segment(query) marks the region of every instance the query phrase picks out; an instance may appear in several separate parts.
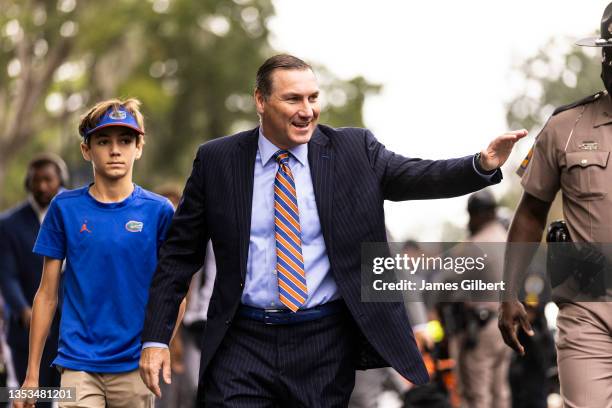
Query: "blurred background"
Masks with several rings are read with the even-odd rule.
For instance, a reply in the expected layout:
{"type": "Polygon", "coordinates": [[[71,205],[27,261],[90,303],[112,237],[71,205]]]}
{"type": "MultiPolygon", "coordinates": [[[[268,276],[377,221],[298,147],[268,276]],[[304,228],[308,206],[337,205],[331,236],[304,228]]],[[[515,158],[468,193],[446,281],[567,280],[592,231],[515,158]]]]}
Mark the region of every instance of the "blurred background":
{"type": "MultiPolygon", "coordinates": [[[[572,46],[574,40],[595,33],[606,1],[568,2],[518,0],[512,3],[476,1],[467,2],[437,1],[419,5],[393,0],[371,2],[342,0],[298,2],[287,0],[116,0],[111,3],[79,0],[0,0],[0,210],[10,207],[25,197],[22,182],[29,156],[43,150],[59,153],[69,163],[74,187],[88,183],[92,172],[80,156],[76,126],[86,107],[103,98],[135,96],[143,100],[148,144],[135,172],[135,181],[150,190],[165,182],[184,183],[197,147],[203,141],[255,126],[257,121],[251,97],[255,70],[264,59],[277,52],[290,52],[314,64],[323,90],[324,114],[320,121],[335,126],[368,126],[390,149],[411,157],[440,158],[473,154],[506,129],[525,128],[531,131],[530,139],[523,141],[505,168],[505,181],[494,190],[501,202],[513,209],[521,192],[514,171],[553,108],[600,90],[598,51],[572,46]]],[[[386,207],[390,233],[398,240],[416,236],[423,241],[460,239],[466,220],[464,198],[434,202],[389,203],[386,207]]]]}

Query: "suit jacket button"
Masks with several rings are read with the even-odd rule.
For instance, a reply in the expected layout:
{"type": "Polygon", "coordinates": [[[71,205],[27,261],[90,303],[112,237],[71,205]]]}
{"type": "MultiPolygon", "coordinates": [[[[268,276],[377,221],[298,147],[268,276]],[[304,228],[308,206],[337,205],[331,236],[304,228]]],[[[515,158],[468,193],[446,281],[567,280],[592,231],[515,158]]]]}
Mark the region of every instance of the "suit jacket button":
{"type": "Polygon", "coordinates": [[[231,319],[229,319],[225,321],[226,326],[227,325],[230,325],[232,323],[231,319]]]}

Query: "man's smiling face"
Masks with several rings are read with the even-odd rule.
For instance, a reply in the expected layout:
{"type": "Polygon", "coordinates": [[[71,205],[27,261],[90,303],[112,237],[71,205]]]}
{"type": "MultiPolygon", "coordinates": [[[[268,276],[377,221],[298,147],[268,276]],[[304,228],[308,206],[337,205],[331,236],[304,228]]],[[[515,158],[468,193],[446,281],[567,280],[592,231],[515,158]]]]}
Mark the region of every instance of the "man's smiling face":
{"type": "Polygon", "coordinates": [[[261,119],[263,134],[280,149],[288,149],[304,143],[308,143],[316,127],[320,113],[318,81],[311,69],[276,69],[271,75],[271,90],[270,95],[263,95],[258,89],[255,94],[257,109],[261,119]]]}

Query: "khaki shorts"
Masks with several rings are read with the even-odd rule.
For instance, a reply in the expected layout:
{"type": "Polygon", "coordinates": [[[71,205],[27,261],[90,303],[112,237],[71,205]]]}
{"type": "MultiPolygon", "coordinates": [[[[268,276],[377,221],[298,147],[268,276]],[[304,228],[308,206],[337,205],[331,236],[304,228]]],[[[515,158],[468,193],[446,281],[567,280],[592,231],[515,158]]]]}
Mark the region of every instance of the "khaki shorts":
{"type": "Polygon", "coordinates": [[[125,373],[92,373],[67,369],[62,368],[61,387],[76,387],[76,400],[72,402],[60,402],[59,408],[138,408],[154,408],[154,396],[145,385],[140,377],[138,370],[125,373]]]}

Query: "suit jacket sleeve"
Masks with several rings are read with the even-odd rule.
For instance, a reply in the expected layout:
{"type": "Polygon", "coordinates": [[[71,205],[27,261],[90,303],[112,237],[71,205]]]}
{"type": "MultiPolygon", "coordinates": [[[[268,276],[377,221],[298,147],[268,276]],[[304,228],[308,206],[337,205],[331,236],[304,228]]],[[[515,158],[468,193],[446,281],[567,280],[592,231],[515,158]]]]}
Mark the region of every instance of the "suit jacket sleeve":
{"type": "Polygon", "coordinates": [[[205,190],[203,172],[203,147],[200,147],[193,164],[192,172],[186,183],[181,201],[174,215],[165,241],[160,250],[157,268],[151,284],[142,338],[143,342],[157,342],[168,344],[177,318],[180,303],[185,296],[192,276],[204,264],[206,243],[209,240],[205,216],[205,190]]]}
{"type": "MultiPolygon", "coordinates": [[[[20,284],[16,250],[12,245],[12,237],[9,236],[8,226],[5,225],[7,221],[1,220],[0,225],[0,286],[3,295],[12,313],[19,313],[29,306],[20,284]]],[[[22,254],[26,256],[31,256],[31,254],[22,254]]]]}
{"type": "Polygon", "coordinates": [[[426,160],[415,158],[407,158],[386,149],[382,144],[378,142],[370,131],[366,130],[365,138],[367,154],[371,165],[380,180],[383,191],[384,199],[395,201],[422,199],[449,198],[466,194],[500,182],[502,178],[501,170],[497,171],[490,180],[476,173],[473,166],[473,155],[455,159],[441,160],[426,160]]]}

